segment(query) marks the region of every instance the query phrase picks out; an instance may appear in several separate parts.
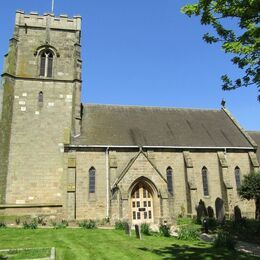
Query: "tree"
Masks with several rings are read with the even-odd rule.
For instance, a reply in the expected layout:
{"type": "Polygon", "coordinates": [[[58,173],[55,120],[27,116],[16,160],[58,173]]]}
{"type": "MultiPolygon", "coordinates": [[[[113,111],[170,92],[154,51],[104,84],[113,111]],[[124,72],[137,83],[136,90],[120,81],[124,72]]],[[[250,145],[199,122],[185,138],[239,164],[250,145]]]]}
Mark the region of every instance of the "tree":
{"type": "Polygon", "coordinates": [[[259,220],[260,220],[260,171],[256,173],[251,173],[248,175],[244,176],[244,178],[242,182],[242,184],[238,191],[242,199],[244,199],[251,200],[251,199],[255,200],[256,211],[255,212],[255,218],[259,220]]]}
{"type": "MultiPolygon", "coordinates": [[[[227,53],[235,54],[231,60],[231,61],[244,71],[242,77],[232,81],[227,74],[221,77],[223,82],[222,89],[225,90],[229,90],[236,89],[241,87],[256,86],[259,93],[260,91],[260,29],[258,25],[260,21],[260,17],[259,13],[260,9],[260,0],[198,0],[197,3],[185,5],[180,11],[189,16],[201,16],[200,21],[202,25],[211,25],[214,29],[215,34],[205,33],[202,39],[209,44],[216,43],[221,43],[222,49],[227,53]],[[223,24],[227,21],[234,24],[233,29],[229,29],[223,24]]],[[[260,103],[260,95],[258,95],[258,100],[260,103]]]]}

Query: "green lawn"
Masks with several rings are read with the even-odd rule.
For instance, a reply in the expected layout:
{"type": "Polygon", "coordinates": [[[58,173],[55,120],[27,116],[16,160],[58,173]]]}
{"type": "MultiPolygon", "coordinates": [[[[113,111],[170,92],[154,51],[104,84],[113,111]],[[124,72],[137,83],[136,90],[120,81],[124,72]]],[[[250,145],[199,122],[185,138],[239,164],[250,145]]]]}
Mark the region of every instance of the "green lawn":
{"type": "Polygon", "coordinates": [[[75,229],[39,229],[35,230],[15,229],[8,228],[6,229],[0,229],[0,249],[15,248],[56,247],[57,259],[67,259],[71,260],[82,259],[151,259],[255,259],[243,254],[225,250],[215,249],[209,244],[198,242],[192,242],[182,241],[172,238],[153,236],[144,236],[142,240],[137,240],[134,235],[130,237],[125,235],[123,231],[115,230],[103,230],[97,229],[93,230],[75,229]]]}
{"type": "Polygon", "coordinates": [[[51,253],[51,249],[49,248],[39,248],[35,249],[27,249],[21,250],[11,249],[7,251],[3,252],[0,252],[0,259],[2,259],[4,257],[8,257],[8,259],[14,259],[12,260],[23,259],[30,259],[41,258],[45,258],[50,257],[51,253]]]}

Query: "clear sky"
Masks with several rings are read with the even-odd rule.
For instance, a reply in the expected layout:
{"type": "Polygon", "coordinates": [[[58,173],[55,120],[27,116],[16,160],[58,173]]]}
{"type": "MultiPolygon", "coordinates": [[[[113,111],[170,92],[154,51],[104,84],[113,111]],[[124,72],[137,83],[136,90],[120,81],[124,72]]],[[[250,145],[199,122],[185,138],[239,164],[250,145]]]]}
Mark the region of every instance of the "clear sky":
{"type": "MultiPolygon", "coordinates": [[[[222,97],[227,101],[227,107],[236,118],[242,127],[249,130],[260,130],[260,104],[256,98],[258,93],[256,87],[243,88],[233,91],[225,92],[221,90],[221,82],[220,78],[222,74],[228,74],[235,77],[241,75],[242,71],[238,70],[230,61],[230,57],[221,50],[218,45],[209,45],[203,42],[202,36],[209,28],[200,25],[198,18],[189,18],[179,12],[182,5],[193,1],[189,0],[178,1],[174,0],[55,0],[55,15],[66,14],[70,16],[79,14],[83,17],[82,38],[83,82],[83,89],[82,102],[87,103],[116,104],[173,107],[219,109],[222,97]]],[[[8,41],[13,34],[15,11],[19,8],[27,13],[31,11],[37,11],[41,14],[51,11],[51,0],[2,0],[2,5],[0,11],[0,67],[3,68],[3,58],[8,49],[8,41]]]]}

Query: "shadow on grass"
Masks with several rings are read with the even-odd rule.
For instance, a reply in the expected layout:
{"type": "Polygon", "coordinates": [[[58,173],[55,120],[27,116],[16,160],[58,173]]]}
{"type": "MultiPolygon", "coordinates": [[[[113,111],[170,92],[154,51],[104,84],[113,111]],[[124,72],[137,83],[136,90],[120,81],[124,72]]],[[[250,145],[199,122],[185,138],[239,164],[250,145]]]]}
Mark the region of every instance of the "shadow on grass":
{"type": "Polygon", "coordinates": [[[249,255],[240,253],[235,251],[219,248],[215,248],[211,246],[209,246],[205,247],[205,244],[199,242],[195,245],[199,247],[192,247],[192,246],[172,244],[171,246],[163,247],[165,248],[153,249],[145,247],[139,248],[140,250],[153,253],[165,260],[174,259],[234,259],[232,260],[239,259],[257,259],[257,258],[249,255]]]}

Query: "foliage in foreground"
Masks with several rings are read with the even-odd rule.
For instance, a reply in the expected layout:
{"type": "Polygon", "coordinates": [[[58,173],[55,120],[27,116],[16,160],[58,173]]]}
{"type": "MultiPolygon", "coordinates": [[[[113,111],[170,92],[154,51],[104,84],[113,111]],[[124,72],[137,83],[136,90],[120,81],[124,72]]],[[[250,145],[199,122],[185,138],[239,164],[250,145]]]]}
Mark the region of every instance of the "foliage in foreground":
{"type": "Polygon", "coordinates": [[[124,230],[125,228],[128,223],[126,220],[117,220],[115,223],[115,229],[118,230],[124,230]]]}
{"type": "Polygon", "coordinates": [[[150,224],[146,223],[142,223],[141,226],[141,233],[143,233],[145,235],[150,235],[151,233],[151,231],[150,224]]]}
{"type": "Polygon", "coordinates": [[[221,231],[220,231],[217,236],[217,237],[214,241],[214,246],[218,248],[228,248],[226,249],[234,250],[235,249],[236,241],[232,235],[227,232],[221,231]]]}
{"type": "Polygon", "coordinates": [[[190,225],[184,225],[186,226],[181,226],[178,232],[178,239],[183,240],[191,240],[189,241],[197,240],[199,236],[199,231],[197,227],[190,225]]]}
{"type": "Polygon", "coordinates": [[[53,221],[51,222],[54,228],[57,229],[65,228],[69,226],[69,224],[67,220],[60,220],[62,221],[58,222],[53,221]]]}
{"type": "Polygon", "coordinates": [[[0,228],[6,228],[6,223],[4,222],[0,222],[0,228]]]}
{"type": "Polygon", "coordinates": [[[96,222],[97,221],[93,220],[89,219],[91,220],[85,220],[81,222],[77,223],[79,224],[79,227],[86,229],[95,229],[96,227],[96,222]]]}
{"type": "MultiPolygon", "coordinates": [[[[181,11],[190,17],[193,16],[200,16],[200,21],[202,25],[211,25],[216,33],[214,34],[206,33],[203,37],[204,41],[210,44],[215,43],[220,43],[224,52],[233,54],[232,63],[236,65],[244,71],[244,76],[233,81],[226,75],[222,76],[223,85],[222,86],[223,90],[230,90],[254,85],[258,88],[258,92],[260,92],[260,53],[259,49],[260,45],[259,37],[260,29],[258,25],[260,21],[259,11],[260,9],[260,4],[259,0],[247,0],[243,1],[231,0],[197,0],[197,2],[192,4],[188,4],[183,7],[181,11]],[[232,24],[231,29],[224,26],[225,22],[232,24]]],[[[258,99],[260,102],[260,95],[258,95],[258,99]]]]}
{"type": "Polygon", "coordinates": [[[170,237],[170,226],[166,224],[161,224],[159,228],[159,231],[161,235],[166,237],[170,237]]]}
{"type": "Polygon", "coordinates": [[[255,218],[259,220],[260,220],[260,172],[254,173],[254,172],[244,176],[241,187],[239,189],[239,195],[240,195],[242,199],[251,200],[252,198],[255,202],[256,209],[255,214],[255,218]]]}
{"type": "Polygon", "coordinates": [[[34,219],[30,221],[24,221],[23,224],[23,228],[26,229],[37,229],[38,225],[37,221],[34,219]]]}

